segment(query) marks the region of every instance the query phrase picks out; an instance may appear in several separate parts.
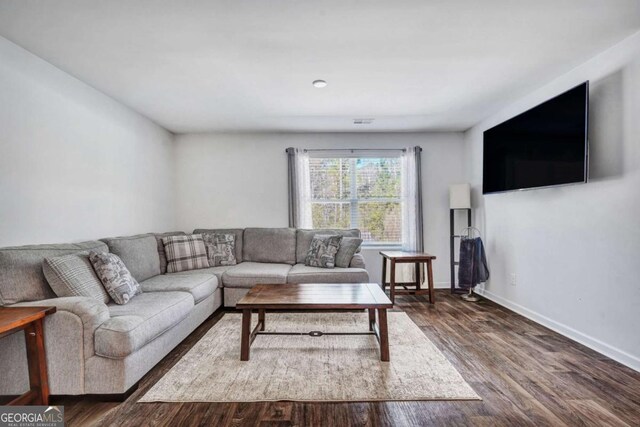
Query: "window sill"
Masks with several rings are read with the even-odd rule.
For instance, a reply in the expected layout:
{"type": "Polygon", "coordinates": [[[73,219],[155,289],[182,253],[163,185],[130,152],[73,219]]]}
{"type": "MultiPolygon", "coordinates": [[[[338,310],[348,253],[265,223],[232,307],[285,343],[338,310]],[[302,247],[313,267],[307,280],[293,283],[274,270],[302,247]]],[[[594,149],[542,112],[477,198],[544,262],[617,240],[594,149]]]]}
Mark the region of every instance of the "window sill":
{"type": "Polygon", "coordinates": [[[362,245],[361,248],[362,251],[373,251],[394,250],[402,250],[402,245],[384,244],[377,245],[373,244],[369,244],[371,245],[362,245]]]}

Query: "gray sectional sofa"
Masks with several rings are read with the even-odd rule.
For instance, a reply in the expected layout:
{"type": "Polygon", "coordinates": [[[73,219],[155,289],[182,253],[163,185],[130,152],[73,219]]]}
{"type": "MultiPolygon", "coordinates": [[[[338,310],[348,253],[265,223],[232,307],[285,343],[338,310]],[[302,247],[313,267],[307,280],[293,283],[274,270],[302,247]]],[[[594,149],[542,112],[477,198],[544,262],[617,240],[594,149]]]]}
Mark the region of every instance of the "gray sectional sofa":
{"type": "MultiPolygon", "coordinates": [[[[57,306],[57,312],[45,318],[45,336],[51,394],[67,395],[90,394],[122,394],[136,384],[140,378],[221,306],[232,307],[253,285],[261,283],[350,283],[369,282],[363,256],[356,252],[348,268],[325,269],[305,266],[304,259],[314,234],[338,233],[347,236],[359,237],[359,230],[308,230],[284,228],[247,228],[243,229],[196,229],[193,233],[212,232],[234,233],[236,237],[236,265],[201,269],[166,274],[166,256],[160,239],[165,235],[185,234],[180,232],[137,235],[70,244],[38,245],[0,248],[0,306],[57,306]],[[108,304],[86,297],[56,297],[43,275],[42,264],[45,258],[91,250],[115,253],[120,257],[144,291],[125,305],[108,304]]],[[[0,395],[16,395],[29,388],[23,332],[0,339],[0,395]]]]}

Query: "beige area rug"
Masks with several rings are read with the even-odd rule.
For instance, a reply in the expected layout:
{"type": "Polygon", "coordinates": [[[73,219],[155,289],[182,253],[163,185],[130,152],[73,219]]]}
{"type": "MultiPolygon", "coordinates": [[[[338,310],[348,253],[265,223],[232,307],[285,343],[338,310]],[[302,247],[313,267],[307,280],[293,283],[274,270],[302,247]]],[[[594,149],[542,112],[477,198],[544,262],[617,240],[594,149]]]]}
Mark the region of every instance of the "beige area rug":
{"type": "MultiPolygon", "coordinates": [[[[251,347],[250,361],[244,362],[239,361],[241,314],[227,314],[166,374],[141,398],[138,402],[243,402],[266,401],[347,401],[450,400],[481,400],[445,357],[405,313],[389,312],[390,354],[391,362],[380,362],[377,338],[370,335],[325,335],[321,337],[273,335],[258,335],[251,347]]],[[[360,332],[369,330],[367,313],[266,313],[266,331],[307,332],[316,330],[326,332],[360,332]]]]}

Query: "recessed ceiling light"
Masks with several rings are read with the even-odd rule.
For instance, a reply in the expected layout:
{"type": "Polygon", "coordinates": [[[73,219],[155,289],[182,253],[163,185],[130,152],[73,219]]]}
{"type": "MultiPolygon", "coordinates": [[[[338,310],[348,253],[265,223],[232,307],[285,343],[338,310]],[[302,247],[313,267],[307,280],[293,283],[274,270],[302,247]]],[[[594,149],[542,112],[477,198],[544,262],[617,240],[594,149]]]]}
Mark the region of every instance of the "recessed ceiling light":
{"type": "Polygon", "coordinates": [[[327,86],[327,82],[323,80],[316,80],[312,83],[314,87],[319,88],[323,88],[327,86]]]}

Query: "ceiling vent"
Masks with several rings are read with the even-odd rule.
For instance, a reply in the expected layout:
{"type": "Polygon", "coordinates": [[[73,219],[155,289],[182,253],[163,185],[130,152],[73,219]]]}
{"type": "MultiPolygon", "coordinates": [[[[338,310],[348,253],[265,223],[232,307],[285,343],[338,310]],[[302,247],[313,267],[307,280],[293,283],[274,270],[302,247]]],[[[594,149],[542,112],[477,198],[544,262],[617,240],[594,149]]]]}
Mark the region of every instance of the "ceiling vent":
{"type": "Polygon", "coordinates": [[[372,123],[373,123],[374,119],[372,118],[357,118],[353,120],[353,124],[356,125],[368,125],[372,123]]]}

